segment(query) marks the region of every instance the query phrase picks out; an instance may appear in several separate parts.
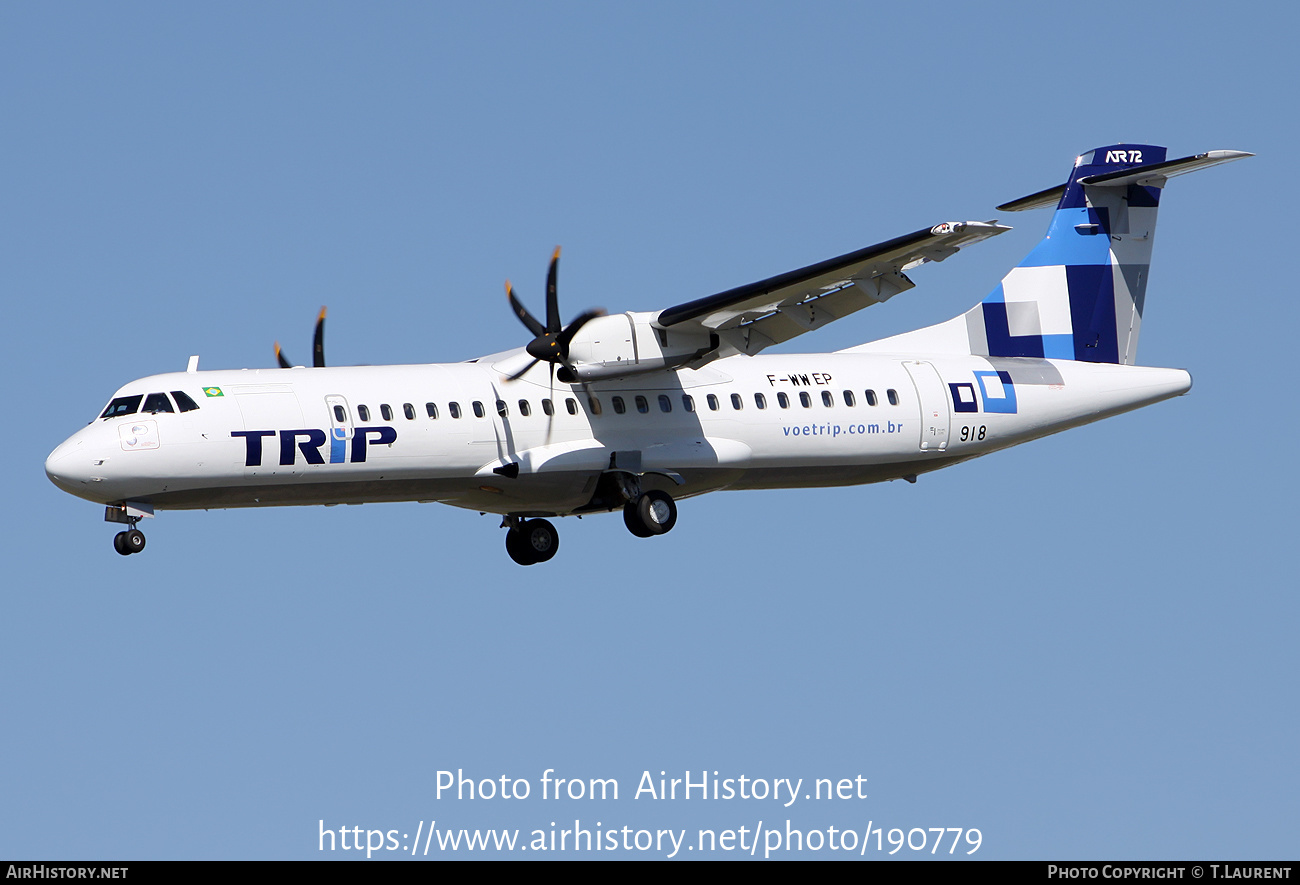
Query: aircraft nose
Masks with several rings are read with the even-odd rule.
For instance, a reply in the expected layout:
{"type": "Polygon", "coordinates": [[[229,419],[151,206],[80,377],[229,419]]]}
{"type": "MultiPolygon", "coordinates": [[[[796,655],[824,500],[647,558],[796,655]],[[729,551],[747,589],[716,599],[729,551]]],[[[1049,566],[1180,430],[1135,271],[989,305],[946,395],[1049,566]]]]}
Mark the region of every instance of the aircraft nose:
{"type": "Polygon", "coordinates": [[[90,463],[84,450],[84,440],[74,436],[61,444],[52,451],[45,461],[45,471],[48,477],[55,485],[64,490],[75,494],[82,486],[90,481],[90,463]]]}

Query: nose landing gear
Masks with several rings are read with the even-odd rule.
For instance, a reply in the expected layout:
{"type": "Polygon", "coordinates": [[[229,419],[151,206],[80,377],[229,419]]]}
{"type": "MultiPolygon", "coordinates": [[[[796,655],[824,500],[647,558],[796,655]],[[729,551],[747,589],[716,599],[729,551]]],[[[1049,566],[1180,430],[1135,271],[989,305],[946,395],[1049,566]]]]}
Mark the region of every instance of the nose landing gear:
{"type": "Polygon", "coordinates": [[[145,546],[146,540],[144,534],[137,529],[133,528],[129,530],[120,532],[114,536],[113,543],[114,548],[120,555],[128,555],[142,551],[145,546]]]}
{"type": "Polygon", "coordinates": [[[153,508],[150,504],[132,501],[121,504],[111,504],[106,507],[104,521],[128,525],[129,529],[119,532],[113,539],[114,550],[124,556],[140,552],[144,549],[146,542],[144,534],[136,527],[141,518],[153,515],[153,508]]]}

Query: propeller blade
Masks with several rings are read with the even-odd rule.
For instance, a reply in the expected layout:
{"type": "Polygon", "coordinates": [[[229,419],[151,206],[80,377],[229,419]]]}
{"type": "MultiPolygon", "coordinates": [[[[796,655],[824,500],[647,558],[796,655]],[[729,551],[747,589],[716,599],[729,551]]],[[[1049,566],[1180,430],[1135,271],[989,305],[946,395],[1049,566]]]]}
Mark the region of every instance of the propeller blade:
{"type": "Polygon", "coordinates": [[[547,417],[547,424],[544,445],[550,446],[554,424],[555,404],[555,363],[549,365],[549,401],[551,405],[550,411],[547,417]]]}
{"type": "Polygon", "coordinates": [[[314,367],[325,367],[324,350],[324,323],[327,309],[323,306],[321,310],[316,324],[314,336],[313,363],[314,367]]]}
{"type": "Polygon", "coordinates": [[[275,344],[275,353],[277,361],[280,367],[285,369],[292,368],[292,364],[284,355],[277,341],[275,344]]]}
{"type": "Polygon", "coordinates": [[[510,282],[506,283],[507,296],[513,312],[535,337],[525,347],[525,351],[535,360],[524,369],[511,376],[508,380],[514,380],[522,376],[538,361],[546,361],[552,364],[552,384],[555,377],[555,366],[560,364],[567,372],[559,380],[569,383],[565,376],[577,377],[568,359],[570,344],[579,330],[592,319],[605,314],[602,309],[590,310],[581,314],[566,327],[562,325],[558,302],[558,261],[561,249],[557,246],[553,254],[548,271],[546,290],[546,325],[534,318],[516,297],[510,282]]]}
{"type": "Polygon", "coordinates": [[[569,345],[576,333],[590,320],[605,315],[605,310],[597,308],[582,313],[560,332],[556,339],[563,358],[567,361],[569,345]]]}
{"type": "Polygon", "coordinates": [[[557,281],[558,261],[560,254],[560,247],[557,246],[551,260],[548,272],[546,291],[546,306],[547,314],[546,331],[552,333],[560,332],[562,327],[558,303],[557,281]]]}
{"type": "Polygon", "coordinates": [[[544,336],[547,331],[527,310],[518,300],[515,296],[511,284],[507,280],[506,285],[506,293],[513,312],[534,336],[544,336]]]}

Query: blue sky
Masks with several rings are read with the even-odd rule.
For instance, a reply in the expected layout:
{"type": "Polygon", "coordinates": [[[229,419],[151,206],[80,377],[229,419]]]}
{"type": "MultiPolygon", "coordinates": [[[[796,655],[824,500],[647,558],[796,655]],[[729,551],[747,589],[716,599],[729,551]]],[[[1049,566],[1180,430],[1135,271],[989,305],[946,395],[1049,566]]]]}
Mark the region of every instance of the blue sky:
{"type": "MultiPolygon", "coordinates": [[[[0,117],[5,135],[0,281],[10,422],[0,638],[0,856],[51,858],[319,858],[319,823],[413,834],[416,826],[546,829],[556,825],[683,829],[965,827],[983,832],[978,858],[1275,858],[1295,855],[1299,789],[1296,652],[1294,411],[1288,395],[1296,314],[1289,155],[1295,143],[1295,12],[1247,1],[1210,18],[1169,2],[1117,8],[1018,3],[872,7],[862,4],[9,4],[0,9],[0,117]],[[539,310],[549,250],[563,244],[562,308],[658,309],[948,220],[995,218],[994,205],[1060,182],[1078,152],[1118,141],[1169,145],[1171,157],[1229,147],[1258,157],[1174,181],[1164,196],[1140,361],[1191,370],[1191,395],[921,478],[919,483],[828,490],[724,493],[684,502],[673,534],[639,542],[613,516],[561,521],[562,548],[551,564],[524,569],[507,560],[495,518],[429,505],[161,513],[143,556],[117,557],[100,508],[57,491],[42,474],[43,458],[131,378],[179,369],[197,352],[205,368],[273,365],[273,340],[304,361],[317,308],[328,304],[331,364],[456,361],[526,343],[502,296],[506,277],[539,310]],[[867,799],[797,802],[632,799],[642,771],[690,772],[737,778],[867,778],[867,799]],[[535,792],[527,801],[438,799],[437,771],[459,769],[476,778],[527,778],[535,792]],[[618,779],[619,800],[543,802],[536,793],[547,768],[562,777],[618,779]]],[[[829,351],[944,319],[980,300],[1040,238],[1048,213],[1002,214],[1017,230],[913,274],[917,289],[784,348],[829,351]]]]}

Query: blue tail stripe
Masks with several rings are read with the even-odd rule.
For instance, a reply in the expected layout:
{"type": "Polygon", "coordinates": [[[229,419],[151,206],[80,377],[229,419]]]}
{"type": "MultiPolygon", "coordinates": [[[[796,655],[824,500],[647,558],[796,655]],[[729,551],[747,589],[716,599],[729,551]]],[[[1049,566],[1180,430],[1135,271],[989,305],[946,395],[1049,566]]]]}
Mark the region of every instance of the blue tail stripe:
{"type": "Polygon", "coordinates": [[[1074,336],[1069,334],[1058,334],[1054,335],[1042,335],[1043,354],[1046,359],[1075,359],[1074,336]]]}
{"type": "Polygon", "coordinates": [[[1128,187],[1127,196],[1130,208],[1144,207],[1151,208],[1158,208],[1161,189],[1153,187],[1134,185],[1128,187]]]}
{"type": "Polygon", "coordinates": [[[990,355],[1041,358],[1045,357],[1043,335],[1013,336],[1010,334],[1006,303],[990,303],[986,301],[982,306],[985,330],[990,355]]]}
{"type": "MultiPolygon", "coordinates": [[[[1081,178],[1118,171],[1138,165],[1162,163],[1166,160],[1166,149],[1160,146],[1131,144],[1117,144],[1095,149],[1080,157],[1078,163],[1073,169],[1058,208],[1084,208],[1087,204],[1083,185],[1078,182],[1081,178]]],[[[1151,193],[1150,197],[1158,201],[1158,193],[1151,193]]]]}
{"type": "Polygon", "coordinates": [[[1074,360],[1090,362],[1118,363],[1118,346],[1114,299],[1114,280],[1112,267],[1072,266],[1066,268],[1074,343],[1074,360]]]}
{"type": "Polygon", "coordinates": [[[1165,161],[1166,150],[1158,146],[1118,144],[1092,150],[1078,158],[1043,239],[967,317],[967,332],[974,350],[991,356],[1052,358],[1091,362],[1118,363],[1133,359],[1140,316],[1160,188],[1136,185],[1110,187],[1102,183],[1082,184],[1086,178],[1165,161]],[[1126,287],[1117,292],[1116,275],[1124,278],[1126,287]],[[1117,297],[1126,304],[1117,306],[1117,297]]]}
{"type": "Polygon", "coordinates": [[[1060,209],[1055,212],[1047,234],[1019,265],[1026,267],[1062,265],[1101,265],[1110,263],[1109,237],[1110,223],[1107,213],[1085,208],[1075,209],[1060,209]],[[1075,226],[1097,224],[1100,232],[1096,235],[1081,233],[1075,226]]]}

